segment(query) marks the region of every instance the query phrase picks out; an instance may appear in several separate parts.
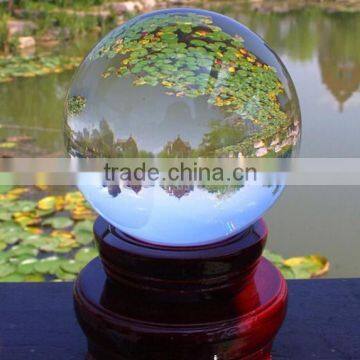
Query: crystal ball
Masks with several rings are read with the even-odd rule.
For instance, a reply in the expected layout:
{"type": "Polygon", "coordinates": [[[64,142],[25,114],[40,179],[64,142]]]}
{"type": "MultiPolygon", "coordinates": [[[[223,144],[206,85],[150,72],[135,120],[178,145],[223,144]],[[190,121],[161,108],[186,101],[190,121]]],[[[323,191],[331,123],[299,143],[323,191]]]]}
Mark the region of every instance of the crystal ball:
{"type": "MultiPolygon", "coordinates": [[[[75,158],[146,158],[150,159],[209,158],[229,159],[283,157],[293,157],[300,138],[300,112],[294,85],[286,69],[279,58],[261,38],[239,22],[214,12],[191,9],[172,9],[149,13],[135,18],[110,32],[89,53],[75,74],[66,99],[65,122],[65,138],[68,154],[75,158]]],[[[140,181],[130,183],[113,177],[110,182],[103,181],[98,184],[80,184],[79,188],[98,213],[119,230],[137,239],[154,245],[175,246],[201,246],[224,240],[241,232],[254,223],[273,205],[283,189],[280,185],[244,186],[243,182],[231,186],[221,185],[208,186],[194,182],[178,185],[155,182],[147,186],[140,181]]]]}

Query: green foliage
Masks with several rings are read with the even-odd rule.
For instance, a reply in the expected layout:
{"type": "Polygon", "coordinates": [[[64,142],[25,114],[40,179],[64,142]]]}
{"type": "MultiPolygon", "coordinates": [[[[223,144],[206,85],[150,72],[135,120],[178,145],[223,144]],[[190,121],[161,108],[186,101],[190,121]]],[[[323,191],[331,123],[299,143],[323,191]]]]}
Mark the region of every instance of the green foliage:
{"type": "MultiPolygon", "coordinates": [[[[92,228],[95,214],[90,210],[82,195],[78,192],[70,192],[63,195],[42,197],[37,201],[20,199],[23,195],[27,195],[31,188],[8,188],[0,193],[0,212],[10,214],[9,220],[0,220],[0,282],[8,282],[58,280],[66,281],[73,280],[83,267],[91,260],[98,255],[97,249],[91,245],[93,238],[92,228]],[[60,230],[52,230],[48,225],[52,227],[60,230]]],[[[280,255],[265,250],[263,255],[276,265],[286,278],[306,278],[320,276],[327,272],[329,268],[328,260],[324,257],[319,255],[312,255],[285,259],[280,255]]],[[[224,189],[224,195],[230,189],[224,189]]],[[[213,190],[218,193],[218,188],[213,190]]],[[[234,187],[235,192],[238,187],[234,187]]]]}
{"type": "Polygon", "coordinates": [[[81,59],[77,57],[70,57],[61,55],[59,56],[44,56],[36,55],[38,56],[26,57],[0,57],[0,83],[11,81],[16,78],[31,77],[50,74],[51,73],[58,73],[75,68],[80,63],[81,59]]]}
{"type": "Polygon", "coordinates": [[[4,51],[8,40],[8,32],[7,23],[9,19],[10,18],[8,14],[4,13],[1,12],[1,8],[0,10],[0,51],[4,51]]]}
{"type": "Polygon", "coordinates": [[[84,97],[80,96],[71,96],[67,101],[67,109],[69,114],[74,115],[78,115],[83,111],[86,106],[86,100],[84,97]]]}
{"type": "MultiPolygon", "coordinates": [[[[272,139],[277,133],[286,132],[292,124],[286,113],[282,110],[278,98],[284,91],[282,83],[278,80],[275,69],[263,63],[247,50],[241,37],[229,35],[213,23],[212,18],[193,14],[184,15],[157,15],[137,23],[125,26],[101,43],[95,51],[94,60],[103,57],[112,58],[118,55],[120,66],[110,66],[103,74],[104,79],[114,76],[122,77],[132,75],[134,86],[163,86],[168,95],[192,97],[206,96],[208,103],[222,109],[226,114],[238,116],[244,122],[250,122],[260,130],[246,140],[252,144],[258,139],[272,139]]],[[[255,151],[245,144],[238,143],[239,150],[248,155],[255,151]]]]}
{"type": "Polygon", "coordinates": [[[216,152],[216,150],[224,147],[224,145],[228,146],[235,145],[244,140],[246,133],[245,125],[241,122],[237,124],[231,124],[225,123],[218,121],[213,121],[210,125],[211,131],[205,135],[200,147],[199,156],[205,156],[216,152]]]}
{"type": "Polygon", "coordinates": [[[57,216],[59,217],[53,217],[49,218],[42,222],[42,224],[46,226],[46,225],[50,226],[55,229],[62,229],[67,228],[73,225],[73,221],[67,217],[61,216],[57,216]]]}
{"type": "Polygon", "coordinates": [[[97,255],[97,251],[94,247],[90,247],[93,240],[92,228],[94,215],[79,192],[71,192],[61,196],[50,196],[42,197],[39,201],[25,200],[20,198],[31,190],[27,188],[21,188],[3,187],[0,196],[0,222],[0,281],[33,281],[56,280],[73,280],[77,273],[92,259],[97,255]]]}
{"type": "Polygon", "coordinates": [[[109,16],[104,19],[89,7],[93,5],[98,5],[103,2],[97,0],[69,1],[29,1],[21,1],[18,5],[22,10],[22,17],[30,20],[36,22],[37,28],[33,35],[37,36],[46,33],[50,30],[55,30],[57,35],[57,39],[65,39],[74,38],[80,35],[86,34],[99,28],[103,29],[109,26],[111,27],[116,26],[116,20],[115,16],[109,16]]]}
{"type": "Polygon", "coordinates": [[[328,259],[323,256],[314,254],[313,255],[294,257],[286,259],[280,255],[269,251],[270,250],[265,249],[263,255],[266,258],[274,264],[281,272],[283,276],[287,279],[308,279],[314,277],[318,277],[323,275],[328,272],[329,268],[329,263],[328,259]]]}
{"type": "Polygon", "coordinates": [[[105,2],[103,1],[105,0],[75,0],[77,1],[69,0],[42,0],[41,2],[35,1],[23,0],[18,1],[18,6],[24,8],[54,7],[62,7],[62,8],[66,7],[70,8],[74,7],[79,8],[85,8],[91,6],[100,5],[105,2]]]}
{"type": "Polygon", "coordinates": [[[46,12],[44,17],[38,20],[38,24],[39,28],[38,32],[43,33],[52,28],[57,28],[61,29],[60,36],[73,38],[78,35],[84,34],[89,31],[91,31],[99,25],[98,20],[96,16],[90,15],[79,16],[75,14],[69,13],[62,11],[57,11],[55,12],[46,12]]]}

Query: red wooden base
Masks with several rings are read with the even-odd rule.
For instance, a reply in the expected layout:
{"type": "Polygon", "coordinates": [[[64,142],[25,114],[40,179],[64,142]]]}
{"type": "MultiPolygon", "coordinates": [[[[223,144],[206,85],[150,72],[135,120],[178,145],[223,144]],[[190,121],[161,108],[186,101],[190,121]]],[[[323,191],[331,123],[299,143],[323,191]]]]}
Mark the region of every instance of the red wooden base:
{"type": "MultiPolygon", "coordinates": [[[[89,358],[94,359],[145,360],[235,360],[242,359],[247,360],[270,359],[271,344],[285,317],[287,297],[286,283],[277,269],[266,260],[257,256],[249,264],[243,259],[251,258],[252,250],[259,254],[257,244],[261,243],[261,249],[265,242],[267,231],[264,223],[260,222],[247,232],[237,237],[230,242],[219,245],[218,251],[212,249],[188,249],[190,258],[186,261],[174,253],[172,262],[177,262],[178,269],[163,268],[163,275],[157,267],[157,262],[161,262],[159,255],[152,257],[143,249],[135,254],[134,249],[124,250],[124,246],[129,247],[129,240],[110,229],[111,239],[117,238],[118,243],[112,242],[118,249],[123,248],[118,254],[119,268],[122,261],[132,263],[124,269],[123,278],[120,271],[113,272],[113,267],[109,268],[107,248],[104,243],[109,244],[109,233],[99,232],[99,228],[104,225],[104,220],[99,220],[95,228],[101,256],[105,266],[106,274],[99,259],[94,260],[86,266],[77,279],[74,290],[75,308],[78,320],[88,339],[89,358]],[[146,273],[148,266],[155,267],[154,273],[146,273]],[[223,247],[228,247],[229,252],[222,253],[223,247]],[[248,241],[250,236],[257,241],[248,241]],[[139,283],[132,283],[136,277],[139,283]]],[[[170,249],[155,249],[162,254],[170,249]]],[[[148,246],[133,243],[131,245],[146,247],[148,246]]],[[[169,256],[164,256],[165,265],[169,256]]]]}

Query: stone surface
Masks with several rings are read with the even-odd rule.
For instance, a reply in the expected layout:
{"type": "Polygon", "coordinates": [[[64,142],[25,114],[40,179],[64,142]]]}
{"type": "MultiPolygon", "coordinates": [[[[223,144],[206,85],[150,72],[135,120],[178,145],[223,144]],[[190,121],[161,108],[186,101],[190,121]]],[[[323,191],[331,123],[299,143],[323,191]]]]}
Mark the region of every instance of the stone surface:
{"type": "Polygon", "coordinates": [[[18,38],[18,48],[21,49],[30,48],[34,48],[36,44],[34,37],[30,36],[23,36],[18,38]]]}
{"type": "Polygon", "coordinates": [[[155,8],[157,4],[156,0],[142,0],[143,5],[146,10],[150,10],[155,8]]]}
{"type": "Polygon", "coordinates": [[[7,24],[8,32],[8,36],[11,37],[18,35],[23,34],[28,31],[32,31],[36,29],[37,25],[33,22],[28,20],[9,20],[7,24]]]}
{"type": "Polygon", "coordinates": [[[130,13],[139,12],[144,10],[144,6],[142,2],[138,1],[126,1],[124,2],[119,3],[117,2],[111,3],[108,5],[116,14],[117,15],[122,15],[125,13],[130,13]]]}

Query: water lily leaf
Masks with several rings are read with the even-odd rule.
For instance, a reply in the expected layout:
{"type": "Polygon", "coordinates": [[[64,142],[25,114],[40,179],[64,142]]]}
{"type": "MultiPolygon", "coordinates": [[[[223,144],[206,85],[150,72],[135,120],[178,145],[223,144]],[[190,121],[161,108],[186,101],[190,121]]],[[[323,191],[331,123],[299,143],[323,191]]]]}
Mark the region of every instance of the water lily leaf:
{"type": "Polygon", "coordinates": [[[13,206],[12,206],[7,210],[9,210],[15,213],[18,212],[22,212],[26,213],[30,212],[36,208],[36,202],[28,200],[20,200],[16,202],[15,202],[13,206]]]}
{"type": "Polygon", "coordinates": [[[67,246],[69,247],[64,246],[62,247],[58,247],[53,251],[56,253],[61,254],[65,254],[71,252],[75,246],[67,246]]]}
{"type": "Polygon", "coordinates": [[[280,265],[284,264],[284,260],[285,260],[281,255],[271,252],[267,249],[264,249],[263,254],[263,256],[274,264],[276,265],[280,265]]]}
{"type": "Polygon", "coordinates": [[[16,266],[6,263],[3,264],[0,264],[0,278],[3,278],[8,276],[16,272],[16,266]]]}
{"type": "Polygon", "coordinates": [[[0,239],[0,241],[4,242],[7,244],[14,244],[18,242],[21,238],[24,233],[23,229],[17,224],[13,222],[5,222],[1,224],[0,239]]]}
{"type": "Polygon", "coordinates": [[[11,190],[14,187],[11,185],[1,185],[0,188],[0,194],[4,194],[11,190]]]}
{"type": "Polygon", "coordinates": [[[286,279],[293,279],[297,278],[296,274],[295,273],[292,269],[291,267],[284,265],[277,265],[277,266],[284,277],[286,279]]]}
{"type": "Polygon", "coordinates": [[[52,256],[40,260],[35,264],[34,269],[36,271],[42,274],[46,274],[47,273],[53,275],[59,270],[61,262],[60,258],[56,256],[52,256]]]}
{"type": "Polygon", "coordinates": [[[77,231],[87,231],[92,233],[93,229],[93,222],[88,220],[78,222],[74,227],[73,230],[76,234],[77,231]]]}
{"type": "Polygon", "coordinates": [[[25,279],[24,275],[16,273],[13,273],[13,274],[0,278],[0,282],[23,282],[25,279]]]}
{"type": "Polygon", "coordinates": [[[36,209],[35,214],[38,217],[45,217],[50,215],[54,213],[57,210],[54,208],[52,209],[44,210],[40,209],[36,209]]]}
{"type": "Polygon", "coordinates": [[[65,217],[62,217],[58,216],[60,217],[55,217],[49,218],[42,222],[43,225],[48,225],[54,228],[55,229],[63,229],[69,227],[73,225],[73,221],[69,218],[65,217]]]}
{"type": "Polygon", "coordinates": [[[14,197],[17,198],[23,194],[28,192],[29,190],[29,188],[19,187],[15,187],[17,188],[14,188],[8,192],[9,195],[14,197]]]}
{"type": "Polygon", "coordinates": [[[45,238],[47,238],[41,234],[34,234],[30,232],[25,232],[23,236],[22,237],[22,244],[32,246],[36,248],[40,248],[45,242],[45,238]]]}
{"type": "Polygon", "coordinates": [[[87,245],[91,244],[94,240],[94,238],[92,232],[84,231],[85,230],[80,230],[75,233],[75,238],[78,243],[83,245],[87,245]]]}
{"type": "Polygon", "coordinates": [[[62,239],[72,239],[74,238],[72,233],[68,231],[64,230],[53,230],[50,235],[53,237],[56,237],[62,239]]]}
{"type": "Polygon", "coordinates": [[[83,267],[84,265],[83,263],[73,260],[66,260],[61,263],[61,269],[65,271],[66,272],[74,274],[78,274],[83,267]]]}
{"type": "Polygon", "coordinates": [[[0,59],[1,64],[0,79],[0,83],[3,82],[11,81],[15,78],[20,77],[31,77],[49,74],[50,73],[59,73],[63,71],[72,69],[78,65],[81,60],[77,57],[71,57],[63,55],[53,56],[45,56],[42,54],[33,56],[25,57],[20,56],[2,57],[0,59]]]}
{"type": "Polygon", "coordinates": [[[53,237],[59,239],[60,241],[57,247],[54,251],[63,253],[71,251],[71,249],[78,247],[79,247],[79,245],[73,237],[71,233],[67,233],[67,235],[65,236],[63,236],[53,237]],[[68,234],[71,236],[71,237],[68,236],[68,234]]]}
{"type": "Polygon", "coordinates": [[[3,221],[10,221],[12,218],[12,213],[2,209],[0,209],[0,220],[3,221]]]}
{"type": "Polygon", "coordinates": [[[55,275],[60,279],[64,281],[71,281],[75,279],[77,275],[69,272],[64,271],[62,268],[60,268],[56,271],[55,275]]]}
{"type": "Polygon", "coordinates": [[[37,217],[35,214],[27,212],[18,212],[13,214],[14,220],[24,228],[28,227],[29,226],[37,225],[41,223],[41,218],[37,217]]]}
{"type": "Polygon", "coordinates": [[[95,215],[93,211],[86,206],[84,205],[79,205],[75,207],[72,212],[71,215],[74,220],[87,220],[94,219],[96,215],[95,215]]]}
{"type": "Polygon", "coordinates": [[[35,265],[36,264],[38,260],[35,258],[29,258],[20,262],[17,269],[17,272],[21,274],[28,275],[32,273],[33,273],[35,265]]]}
{"type": "Polygon", "coordinates": [[[53,212],[56,208],[56,197],[54,196],[48,196],[38,201],[37,206],[40,210],[53,210],[53,212]]]}
{"type": "Polygon", "coordinates": [[[38,254],[38,250],[32,246],[28,245],[16,245],[9,249],[8,252],[11,257],[30,256],[37,256],[38,254]]]}
{"type": "Polygon", "coordinates": [[[42,251],[47,252],[52,252],[56,251],[61,241],[61,239],[56,237],[49,237],[43,236],[40,240],[35,243],[37,248],[38,248],[42,251]]]}
{"type": "Polygon", "coordinates": [[[6,252],[0,252],[0,264],[3,264],[7,262],[9,258],[9,254],[6,252]]]}
{"type": "Polygon", "coordinates": [[[96,248],[81,248],[83,249],[78,250],[75,256],[75,260],[76,260],[85,264],[86,264],[96,257],[98,256],[98,252],[96,248]]]}
{"type": "Polygon", "coordinates": [[[74,226],[73,231],[74,234],[77,242],[84,245],[90,244],[93,240],[93,234],[92,230],[93,226],[93,222],[88,220],[84,220],[79,222],[74,226]]]}
{"type": "Polygon", "coordinates": [[[76,205],[83,203],[85,200],[82,194],[78,191],[74,192],[70,192],[66,194],[64,199],[65,203],[65,208],[69,209],[76,205]]]}
{"type": "Polygon", "coordinates": [[[44,282],[45,280],[44,276],[40,274],[30,274],[26,276],[25,275],[24,281],[29,282],[44,282]]]}
{"type": "Polygon", "coordinates": [[[296,257],[290,258],[285,260],[285,265],[289,266],[296,275],[297,278],[307,278],[319,276],[325,274],[329,269],[329,262],[324,256],[316,255],[311,255],[307,256],[301,257],[296,257]]]}

